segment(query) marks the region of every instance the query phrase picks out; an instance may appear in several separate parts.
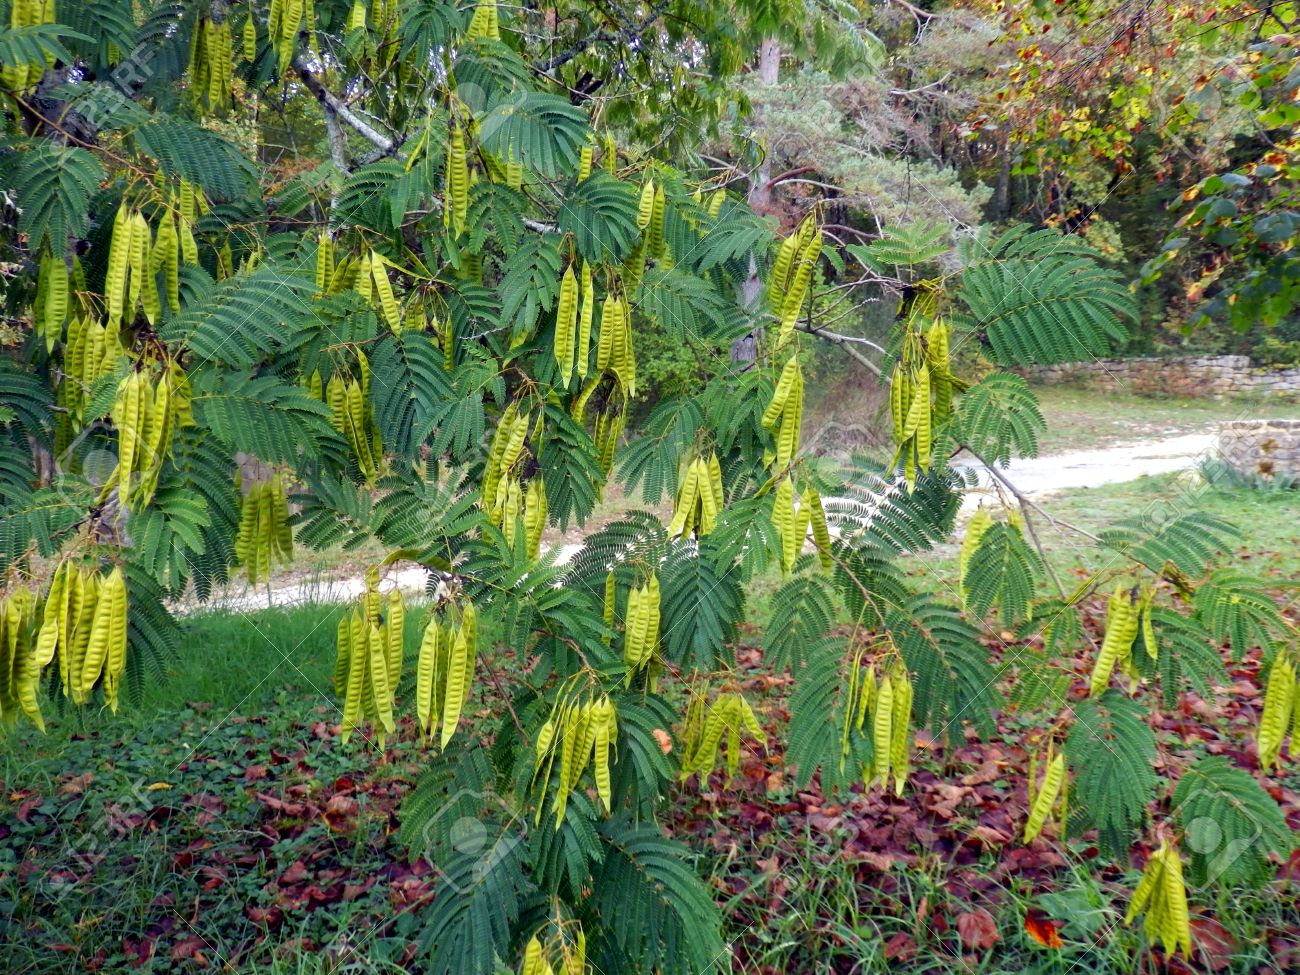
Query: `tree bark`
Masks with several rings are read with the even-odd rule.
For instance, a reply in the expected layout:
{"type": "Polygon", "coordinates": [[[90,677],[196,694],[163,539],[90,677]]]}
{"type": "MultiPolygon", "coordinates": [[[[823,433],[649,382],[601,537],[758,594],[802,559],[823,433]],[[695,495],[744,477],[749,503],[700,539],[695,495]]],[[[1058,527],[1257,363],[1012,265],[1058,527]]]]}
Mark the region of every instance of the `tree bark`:
{"type": "Polygon", "coordinates": [[[327,90],[311,68],[300,56],[293,62],[299,75],[307,88],[323,107],[327,117],[332,113],[360,134],[379,150],[385,154],[393,151],[396,147],[394,140],[379,132],[371,125],[362,119],[337,97],[327,90]]]}
{"type": "MultiPolygon", "coordinates": [[[[751,207],[760,213],[766,209],[771,200],[771,164],[770,157],[764,148],[764,156],[752,180],[747,198],[751,207]]],[[[762,41],[759,54],[758,77],[764,85],[774,85],[778,83],[781,54],[778,42],[773,37],[762,41]]],[[[751,258],[748,277],[740,288],[742,306],[751,310],[757,308],[762,290],[762,282],[759,276],[756,262],[751,258]]],[[[733,361],[752,361],[756,356],[756,342],[762,330],[757,329],[749,335],[732,343],[731,356],[733,361]]]]}
{"type": "MultiPolygon", "coordinates": [[[[759,53],[758,76],[762,84],[771,86],[778,84],[781,53],[778,42],[771,37],[762,42],[759,53]]],[[[771,157],[764,148],[764,156],[754,177],[748,196],[748,201],[753,208],[760,209],[765,208],[771,201],[771,157]]]]}
{"type": "Polygon", "coordinates": [[[1011,159],[1009,149],[1009,138],[1007,132],[1003,130],[999,152],[999,166],[994,197],[994,219],[999,222],[1003,222],[1007,220],[1009,213],[1009,189],[1011,165],[1011,159]]]}

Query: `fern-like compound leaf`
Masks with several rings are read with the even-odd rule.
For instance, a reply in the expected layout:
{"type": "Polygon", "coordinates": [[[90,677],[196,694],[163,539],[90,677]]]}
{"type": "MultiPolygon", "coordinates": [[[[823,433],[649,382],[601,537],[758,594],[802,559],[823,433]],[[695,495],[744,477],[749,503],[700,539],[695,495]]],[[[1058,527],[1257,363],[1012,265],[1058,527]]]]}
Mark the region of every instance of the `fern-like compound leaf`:
{"type": "Polygon", "coordinates": [[[1127,851],[1147,817],[1147,808],[1155,793],[1156,779],[1153,767],[1156,747],[1154,735],[1147,723],[1148,709],[1143,702],[1128,698],[1112,688],[1098,700],[1087,700],[1076,706],[1075,719],[1067,738],[1066,753],[1074,783],[1070,793],[1070,833],[1075,834],[1089,828],[1096,828],[1099,845],[1111,856],[1121,856],[1127,851]]]}
{"type": "Polygon", "coordinates": [[[976,332],[995,361],[1001,365],[1045,364],[1086,360],[1105,356],[1128,335],[1123,321],[1134,317],[1134,301],[1121,274],[1099,263],[1096,253],[1080,238],[1063,236],[1051,230],[1030,231],[1017,227],[1001,236],[963,270],[955,296],[965,309],[953,317],[956,325],[976,332]]]}
{"type": "Polygon", "coordinates": [[[1271,872],[1268,861],[1270,854],[1285,859],[1296,846],[1296,838],[1277,803],[1260,785],[1250,773],[1232,764],[1224,756],[1210,756],[1199,760],[1181,775],[1172,800],[1175,818],[1184,834],[1183,848],[1190,856],[1189,879],[1195,884],[1217,883],[1260,887],[1271,872]]]}
{"type": "Polygon", "coordinates": [[[35,253],[47,245],[53,253],[61,255],[66,252],[70,236],[83,237],[86,233],[90,200],[105,177],[103,167],[93,154],[82,148],[61,146],[54,143],[43,143],[23,154],[13,178],[13,191],[21,211],[18,223],[19,232],[27,236],[29,248],[35,253]]]}
{"type": "Polygon", "coordinates": [[[1030,546],[1021,530],[1010,523],[995,523],[985,531],[976,550],[970,558],[963,581],[967,607],[978,618],[998,606],[1004,625],[1011,626],[1024,619],[1033,601],[1035,578],[1044,572],[1044,565],[1037,551],[1030,546]]]}

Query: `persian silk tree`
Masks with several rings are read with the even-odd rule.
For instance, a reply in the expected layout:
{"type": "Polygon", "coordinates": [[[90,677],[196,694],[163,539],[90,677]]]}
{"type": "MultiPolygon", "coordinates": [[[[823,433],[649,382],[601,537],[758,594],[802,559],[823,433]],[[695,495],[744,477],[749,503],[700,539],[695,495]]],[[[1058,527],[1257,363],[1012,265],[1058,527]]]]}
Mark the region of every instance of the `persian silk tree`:
{"type": "Polygon", "coordinates": [[[765,642],[767,664],[795,675],[786,749],[800,782],[907,790],[914,730],[948,741],[1014,707],[1036,717],[1033,801],[1024,836],[1091,834],[1117,860],[1152,830],[1165,839],[1132,902],[1153,940],[1187,951],[1185,874],[1226,883],[1258,883],[1293,840],[1277,807],[1251,774],[1217,757],[1156,777],[1147,713],[1221,677],[1220,648],[1263,653],[1270,671],[1258,754],[1275,766],[1296,708],[1295,630],[1257,579],[1219,567],[1233,529],[1193,512],[1117,524],[1094,537],[1106,564],[1074,592],[1056,589],[1029,510],[980,511],[966,531],[956,592],[917,591],[905,567],[953,533],[963,481],[949,459],[962,448],[994,465],[1035,452],[1043,420],[1030,388],[1005,367],[1103,354],[1121,337],[1132,305],[1122,282],[1076,239],[1023,230],[966,240],[946,274],[920,275],[949,249],[927,228],[898,228],[863,247],[826,238],[817,204],[783,237],[723,184],[661,159],[645,133],[722,110],[726,76],[740,64],[735,30],[798,33],[805,13],[739,4],[733,23],[691,2],[610,9],[613,26],[582,5],[555,19],[527,9],[432,2],[16,2],[0,42],[5,107],[7,302],[19,336],[0,361],[0,556],[4,567],[0,691],[3,716],[40,722],[52,699],[118,708],[179,649],[172,600],[207,597],[239,573],[256,583],[295,550],[378,543],[389,553],[337,630],[341,739],[367,732],[382,743],[412,714],[428,767],[403,809],[402,839],[439,869],[438,895],[422,919],[431,972],[700,972],[728,967],[718,907],[659,814],[687,778],[731,770],[766,732],[733,676],[732,646],[755,575],[780,573],[765,642]],[[820,316],[882,277],[907,283],[887,363],[867,362],[891,388],[892,463],[856,462],[834,475],[800,450],[808,343],[829,338],[820,316]],[[692,353],[695,383],[631,426],[640,338],[653,329],[692,353]],[[582,529],[612,477],[672,517],[638,509],[596,530],[564,564],[541,541],[546,528],[582,529]],[[495,652],[489,632],[520,661],[498,722],[466,722],[495,652]],[[323,148],[287,158],[249,132],[317,119],[323,148]],[[1249,845],[1224,870],[1183,839],[1206,820],[1249,845]],[[417,563],[433,575],[427,610],[381,587],[384,568],[417,563]],[[1081,607],[1098,590],[1109,597],[1104,643],[1085,640],[1081,607]],[[1042,650],[998,654],[998,632],[1041,635],[1042,650]],[[990,365],[975,382],[952,359],[965,344],[990,365]],[[484,834],[468,850],[455,828],[469,818],[484,834]],[[402,634],[420,629],[419,655],[404,661],[402,634]],[[1086,698],[1070,692],[1074,672],[1092,673],[1086,698]],[[731,348],[745,337],[757,355],[737,362],[731,348]]]}

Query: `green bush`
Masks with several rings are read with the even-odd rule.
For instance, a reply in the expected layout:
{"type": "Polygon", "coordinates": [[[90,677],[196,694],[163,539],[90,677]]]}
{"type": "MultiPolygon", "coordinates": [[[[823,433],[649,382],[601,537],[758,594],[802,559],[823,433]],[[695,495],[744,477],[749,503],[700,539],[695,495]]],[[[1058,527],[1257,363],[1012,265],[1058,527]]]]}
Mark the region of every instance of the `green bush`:
{"type": "Polygon", "coordinates": [[[1285,340],[1272,336],[1264,338],[1252,351],[1251,358],[1258,365],[1264,366],[1291,367],[1300,365],[1300,340],[1285,340]]]}

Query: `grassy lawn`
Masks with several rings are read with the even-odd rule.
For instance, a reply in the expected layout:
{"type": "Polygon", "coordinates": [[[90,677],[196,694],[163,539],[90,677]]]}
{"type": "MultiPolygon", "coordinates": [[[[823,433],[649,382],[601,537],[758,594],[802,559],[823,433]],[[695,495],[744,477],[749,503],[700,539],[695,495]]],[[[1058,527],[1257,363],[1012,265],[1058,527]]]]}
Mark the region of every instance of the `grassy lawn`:
{"type": "Polygon", "coordinates": [[[1104,447],[1117,443],[1152,440],[1192,433],[1211,433],[1217,423],[1235,419],[1300,417],[1300,403],[1277,398],[1220,400],[1152,397],[1119,391],[1098,392],[1063,384],[1034,386],[1048,425],[1040,446],[1042,454],[1104,447]]]}
{"type": "MultiPolygon", "coordinates": [[[[1039,506],[1058,523],[1052,525],[1042,513],[1033,512],[1033,522],[1051,562],[1063,580],[1081,580],[1116,563],[1114,555],[1069,528],[1073,526],[1095,534],[1122,520],[1141,517],[1153,525],[1174,515],[1196,510],[1233,525],[1241,535],[1231,554],[1242,571],[1278,581],[1279,585],[1300,580],[1300,491],[1239,488],[1215,488],[1188,474],[1165,474],[1088,489],[1075,489],[1038,499],[1039,506]]],[[[942,590],[956,592],[960,533],[957,539],[917,558],[918,574],[936,580],[942,590]]]]}
{"type": "MultiPolygon", "coordinates": [[[[49,735],[22,724],[5,728],[0,748],[0,948],[5,973],[228,971],[307,975],[347,971],[396,972],[412,947],[390,922],[402,898],[423,896],[424,883],[391,842],[396,805],[416,775],[414,737],[391,744],[386,755],[364,740],[340,747],[335,727],[339,714],[331,687],[337,608],[309,607],[249,614],[205,614],[186,619],[187,638],[165,684],[149,684],[140,702],[126,702],[118,716],[92,710],[59,713],[55,700],[46,706],[49,735]]],[[[413,653],[419,634],[410,628],[407,650],[413,653]]]]}
{"type": "Polygon", "coordinates": [[[1178,475],[1158,475],[1125,483],[1068,492],[1043,502],[1043,506],[1056,517],[1094,531],[1113,521],[1140,516],[1155,520],[1194,509],[1235,525],[1242,536],[1232,556],[1240,562],[1241,570],[1283,582],[1300,580],[1300,490],[1219,489],[1178,475]]]}

